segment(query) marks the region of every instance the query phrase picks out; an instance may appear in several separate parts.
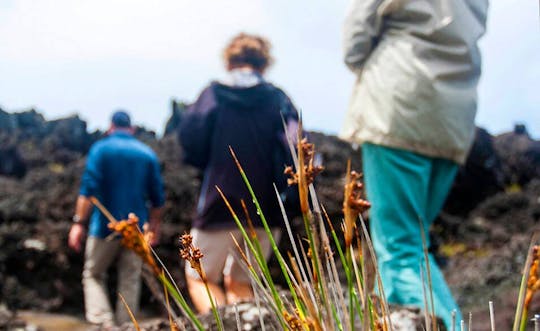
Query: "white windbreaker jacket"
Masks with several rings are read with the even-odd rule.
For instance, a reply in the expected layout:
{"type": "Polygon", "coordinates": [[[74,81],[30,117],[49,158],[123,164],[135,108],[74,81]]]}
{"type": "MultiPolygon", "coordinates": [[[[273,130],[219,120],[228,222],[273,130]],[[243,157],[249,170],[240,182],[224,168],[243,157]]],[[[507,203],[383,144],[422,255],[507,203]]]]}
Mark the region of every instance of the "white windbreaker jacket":
{"type": "Polygon", "coordinates": [[[480,74],[481,61],[477,42],[485,31],[488,0],[353,0],[344,28],[344,50],[345,62],[357,77],[341,137],[355,143],[370,142],[376,144],[408,150],[432,157],[439,157],[463,163],[473,140],[477,97],[477,85],[480,74]]]}

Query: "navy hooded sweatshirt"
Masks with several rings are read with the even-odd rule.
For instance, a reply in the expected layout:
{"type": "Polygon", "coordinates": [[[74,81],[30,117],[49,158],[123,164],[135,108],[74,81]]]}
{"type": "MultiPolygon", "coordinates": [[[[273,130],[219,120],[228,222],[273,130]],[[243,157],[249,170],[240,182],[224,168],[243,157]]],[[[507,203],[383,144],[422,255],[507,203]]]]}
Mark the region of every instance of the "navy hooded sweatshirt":
{"type": "Polygon", "coordinates": [[[286,122],[298,120],[297,112],[287,95],[280,89],[266,82],[250,87],[233,87],[214,82],[200,94],[197,101],[189,107],[181,122],[179,133],[179,137],[183,150],[183,161],[204,171],[199,199],[193,224],[194,228],[215,229],[234,228],[236,226],[230,212],[217,191],[216,186],[222,190],[240,219],[245,219],[240,200],[244,199],[255,226],[262,226],[246,186],[229,150],[229,145],[234,150],[253,188],[267,221],[272,226],[280,226],[283,222],[273,183],[282,191],[286,185],[286,177],[282,174],[286,163],[290,165],[290,155],[285,136],[282,119],[286,122]]]}

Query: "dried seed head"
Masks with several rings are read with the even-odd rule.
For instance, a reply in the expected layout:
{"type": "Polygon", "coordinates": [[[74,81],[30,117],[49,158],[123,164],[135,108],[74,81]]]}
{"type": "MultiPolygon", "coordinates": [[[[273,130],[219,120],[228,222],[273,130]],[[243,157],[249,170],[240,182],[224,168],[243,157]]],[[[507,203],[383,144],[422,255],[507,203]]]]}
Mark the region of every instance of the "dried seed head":
{"type": "Polygon", "coordinates": [[[180,253],[181,258],[185,260],[190,263],[191,268],[195,269],[203,281],[206,281],[206,276],[202,267],[201,259],[204,255],[199,248],[192,246],[193,239],[192,235],[185,233],[180,238],[180,242],[181,246],[180,253]]]}
{"type": "Polygon", "coordinates": [[[289,166],[285,168],[284,173],[290,177],[287,179],[288,185],[298,185],[300,201],[300,205],[302,213],[305,214],[309,212],[308,191],[308,186],[314,182],[316,176],[324,170],[324,167],[320,165],[315,165],[314,160],[315,153],[313,144],[307,142],[307,138],[304,138],[298,142],[298,168],[296,172],[289,166]]]}
{"type": "Polygon", "coordinates": [[[289,176],[289,179],[288,177],[287,182],[289,186],[296,185],[298,184],[298,176],[294,171],[292,167],[293,166],[287,166],[284,171],[284,174],[289,176]]]}
{"type": "Polygon", "coordinates": [[[193,240],[193,236],[191,234],[185,233],[180,238],[180,242],[182,246],[191,246],[193,240]]]}
{"type": "Polygon", "coordinates": [[[291,331],[303,330],[302,324],[303,326],[303,324],[300,318],[295,314],[291,314],[287,311],[283,311],[283,316],[288,326],[291,331]]]}
{"type": "Polygon", "coordinates": [[[524,305],[525,309],[528,309],[534,295],[540,288],[540,246],[534,245],[532,253],[532,258],[527,284],[527,290],[524,305]]]}
{"type": "Polygon", "coordinates": [[[135,252],[143,261],[145,263],[150,266],[153,272],[158,276],[161,272],[160,268],[157,265],[153,256],[148,239],[151,237],[141,232],[138,227],[139,218],[134,213],[130,213],[127,220],[123,220],[115,222],[109,222],[108,227],[122,236],[121,244],[125,247],[135,252]]]}
{"type": "Polygon", "coordinates": [[[363,192],[363,185],[360,181],[362,175],[356,172],[350,170],[351,165],[349,160],[347,167],[347,178],[344,189],[343,211],[345,223],[344,229],[345,243],[348,248],[352,243],[353,236],[356,225],[356,221],[359,215],[369,209],[371,205],[368,201],[362,198],[363,192]]]}
{"type": "Polygon", "coordinates": [[[303,138],[300,144],[302,153],[304,154],[304,159],[308,164],[304,165],[307,185],[313,183],[316,176],[324,170],[324,167],[321,165],[315,165],[314,162],[315,151],[314,148],[314,144],[308,143],[306,138],[303,138]]]}
{"type": "Polygon", "coordinates": [[[344,202],[344,205],[347,205],[354,211],[358,214],[362,213],[368,210],[372,205],[366,200],[362,198],[363,190],[363,185],[360,181],[362,175],[356,172],[357,171],[352,171],[350,175],[350,181],[346,185],[346,187],[349,186],[349,193],[344,202]]]}

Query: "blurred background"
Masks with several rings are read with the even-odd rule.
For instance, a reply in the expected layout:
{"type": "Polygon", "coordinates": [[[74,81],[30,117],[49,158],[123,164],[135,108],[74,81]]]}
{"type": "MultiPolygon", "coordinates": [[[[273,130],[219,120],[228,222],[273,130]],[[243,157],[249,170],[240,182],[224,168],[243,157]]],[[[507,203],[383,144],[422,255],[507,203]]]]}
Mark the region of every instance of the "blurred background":
{"type": "MultiPolygon", "coordinates": [[[[195,0],[164,0],[156,1],[134,0],[0,0],[0,108],[10,112],[25,110],[33,106],[50,120],[76,113],[88,122],[90,129],[106,129],[109,113],[116,108],[125,108],[131,112],[136,123],[160,133],[170,113],[170,99],[175,98],[190,103],[209,81],[224,77],[221,50],[230,37],[241,31],[264,34],[274,43],[275,65],[269,73],[269,78],[288,92],[303,112],[307,128],[330,134],[340,132],[354,77],[341,62],[341,29],[348,3],[344,0],[231,0],[225,1],[195,0]]],[[[490,5],[487,33],[481,43],[483,59],[483,73],[480,84],[477,123],[493,134],[511,130],[515,123],[525,123],[532,137],[540,137],[540,28],[538,0],[493,0],[490,5]]]]}

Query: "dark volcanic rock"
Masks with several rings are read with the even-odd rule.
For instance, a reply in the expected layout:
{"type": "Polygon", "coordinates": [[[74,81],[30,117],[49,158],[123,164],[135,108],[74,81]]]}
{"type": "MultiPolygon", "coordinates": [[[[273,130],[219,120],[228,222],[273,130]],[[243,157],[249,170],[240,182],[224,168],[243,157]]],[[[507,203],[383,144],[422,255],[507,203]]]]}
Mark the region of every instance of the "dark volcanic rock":
{"type": "Polygon", "coordinates": [[[26,165],[19,153],[16,146],[2,143],[0,146],[0,175],[8,176],[12,176],[18,178],[22,178],[26,173],[26,165]]]}
{"type": "Polygon", "coordinates": [[[534,178],[540,178],[540,141],[533,140],[529,135],[524,125],[516,125],[513,132],[500,135],[496,137],[494,145],[497,153],[502,161],[504,174],[504,178],[506,185],[524,185],[534,178]]]}
{"type": "MultiPolygon", "coordinates": [[[[3,249],[0,254],[1,276],[8,281],[2,283],[2,301],[8,302],[13,308],[35,308],[43,310],[81,310],[80,271],[82,264],[82,256],[69,251],[66,244],[70,221],[77,195],[80,177],[84,169],[85,155],[90,145],[101,136],[100,131],[92,134],[86,132],[86,124],[76,116],[48,122],[39,114],[33,111],[16,114],[0,113],[6,118],[0,134],[9,133],[14,145],[21,149],[20,157],[27,167],[27,175],[19,180],[0,176],[0,238],[3,249]],[[28,278],[38,272],[39,278],[28,278]],[[73,292],[66,289],[78,289],[73,292]]],[[[138,127],[135,135],[154,149],[160,158],[167,196],[164,215],[161,243],[156,250],[182,288],[184,283],[182,264],[178,255],[178,235],[189,230],[200,184],[200,175],[197,170],[181,163],[181,149],[174,133],[157,140],[154,133],[138,127]]],[[[326,171],[320,177],[317,183],[320,198],[331,218],[339,222],[341,218],[342,180],[348,159],[352,159],[353,168],[360,169],[360,153],[353,150],[350,145],[334,137],[329,137],[313,132],[311,136],[326,167],[326,171]]],[[[284,250],[291,249],[285,239],[282,244],[284,250]]],[[[297,229],[302,229],[302,223],[293,223],[297,229]]]]}
{"type": "Polygon", "coordinates": [[[187,109],[188,105],[185,103],[180,101],[172,100],[171,103],[172,113],[165,125],[164,136],[167,136],[171,134],[175,134],[177,130],[180,126],[182,115],[187,109]]]}
{"type": "MultiPolygon", "coordinates": [[[[102,136],[101,132],[88,133],[84,122],[76,116],[48,122],[34,110],[11,115],[0,109],[0,282],[0,300],[13,308],[66,311],[80,313],[82,309],[82,292],[80,282],[82,256],[67,249],[67,235],[88,148],[102,136]]],[[[493,138],[484,130],[478,129],[474,146],[465,166],[461,170],[443,214],[437,222],[435,241],[440,243],[440,250],[448,259],[447,272],[450,284],[466,314],[471,309],[484,317],[490,297],[505,303],[505,311],[498,316],[510,316],[510,301],[514,294],[530,236],[540,217],[539,143],[520,131],[493,138]]],[[[184,292],[183,264],[178,255],[178,235],[189,230],[200,184],[200,175],[197,170],[181,163],[182,152],[174,133],[181,118],[177,109],[168,123],[167,135],[158,139],[153,132],[138,127],[136,136],[152,147],[160,158],[167,196],[164,214],[161,243],[156,250],[184,292]]],[[[341,222],[344,177],[347,161],[351,160],[353,170],[361,171],[361,152],[335,137],[312,132],[309,139],[315,144],[317,155],[325,167],[325,171],[317,178],[316,189],[319,198],[335,225],[341,222]]],[[[303,226],[301,222],[292,221],[294,231],[301,236],[303,226]]],[[[291,249],[286,239],[279,245],[283,252],[291,249]]],[[[150,295],[146,288],[142,305],[147,304],[150,295]]],[[[475,330],[489,330],[481,326],[475,324],[475,330]]],[[[499,321],[507,327],[508,319],[499,321]]]]}
{"type": "Polygon", "coordinates": [[[92,135],[87,132],[86,122],[83,121],[76,115],[66,118],[47,122],[45,126],[45,135],[47,140],[45,144],[50,144],[53,149],[67,149],[71,151],[82,153],[86,153],[91,145],[97,137],[92,135]]]}
{"type": "Polygon", "coordinates": [[[484,129],[477,127],[474,142],[465,164],[459,170],[443,211],[453,215],[465,216],[480,202],[503,189],[503,176],[502,165],[498,155],[495,151],[493,137],[484,129]]]}
{"type": "MultiPolygon", "coordinates": [[[[451,255],[446,271],[447,278],[465,314],[470,310],[475,317],[475,330],[489,330],[488,301],[494,301],[496,324],[510,329],[513,321],[521,275],[533,231],[538,231],[538,222],[540,218],[540,179],[534,179],[520,192],[502,192],[488,198],[473,210],[468,218],[460,220],[458,234],[445,244],[445,251],[451,255]]],[[[532,305],[537,312],[540,305],[540,297],[534,297],[532,305]]]]}
{"type": "MultiPolygon", "coordinates": [[[[46,122],[42,115],[33,110],[11,114],[6,113],[0,109],[0,150],[15,146],[20,165],[32,168],[55,165],[65,165],[74,161],[86,154],[90,146],[101,136],[101,132],[88,133],[86,123],[76,115],[66,118],[46,122]]],[[[22,166],[16,174],[24,172],[22,166]]]]}
{"type": "Polygon", "coordinates": [[[16,313],[9,310],[4,305],[0,304],[0,330],[11,331],[11,330],[16,331],[14,330],[21,331],[39,331],[40,329],[33,325],[29,325],[24,321],[18,317],[16,313]]]}
{"type": "Polygon", "coordinates": [[[32,131],[38,129],[38,131],[32,133],[35,134],[39,134],[45,122],[44,117],[35,110],[33,109],[23,112],[10,114],[0,109],[0,130],[7,132],[12,132],[19,131],[22,133],[33,134],[29,131],[32,131]]]}

